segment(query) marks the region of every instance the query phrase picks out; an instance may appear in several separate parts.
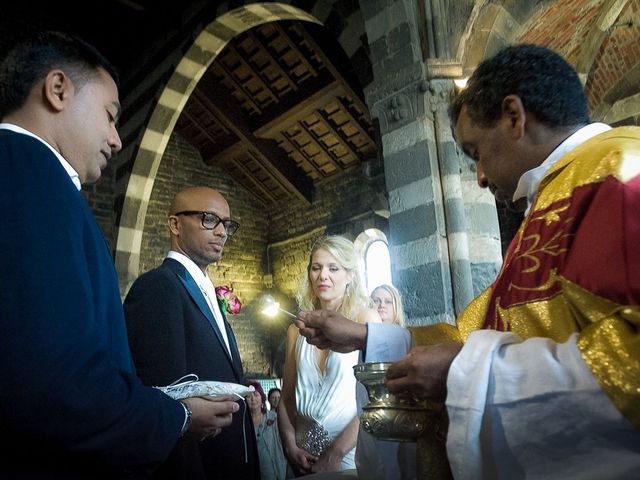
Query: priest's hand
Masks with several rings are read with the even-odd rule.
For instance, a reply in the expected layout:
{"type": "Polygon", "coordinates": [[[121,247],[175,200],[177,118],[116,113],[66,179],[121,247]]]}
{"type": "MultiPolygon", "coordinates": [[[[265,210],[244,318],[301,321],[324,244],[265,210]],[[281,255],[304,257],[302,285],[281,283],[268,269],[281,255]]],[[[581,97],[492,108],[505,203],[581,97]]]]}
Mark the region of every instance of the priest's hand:
{"type": "Polygon", "coordinates": [[[295,321],[295,325],[299,328],[300,334],[306,337],[308,343],[322,349],[330,349],[341,353],[345,353],[357,350],[362,350],[366,346],[367,332],[367,328],[365,324],[355,322],[348,319],[336,312],[327,310],[316,310],[307,312],[300,312],[297,319],[295,321]]]}
{"type": "Polygon", "coordinates": [[[446,400],[447,390],[446,385],[448,373],[452,362],[463,346],[461,343],[447,343],[428,346],[415,347],[401,360],[389,366],[386,376],[386,385],[391,393],[411,392],[420,398],[426,399],[436,402],[442,402],[446,400]]]}

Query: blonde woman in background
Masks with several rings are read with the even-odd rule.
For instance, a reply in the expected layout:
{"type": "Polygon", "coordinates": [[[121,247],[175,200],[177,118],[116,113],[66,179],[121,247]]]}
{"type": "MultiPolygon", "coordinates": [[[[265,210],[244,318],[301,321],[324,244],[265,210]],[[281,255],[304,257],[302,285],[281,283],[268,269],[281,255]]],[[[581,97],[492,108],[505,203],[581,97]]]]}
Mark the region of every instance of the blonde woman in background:
{"type": "Polygon", "coordinates": [[[404,312],[401,298],[397,289],[391,285],[385,284],[381,284],[372,291],[371,298],[381,318],[383,323],[394,323],[404,327],[404,312]]]}
{"type": "MultiPolygon", "coordinates": [[[[416,480],[416,462],[415,458],[416,444],[411,442],[405,443],[379,440],[360,427],[357,444],[356,459],[357,469],[359,478],[370,480],[416,480]]],[[[405,322],[403,305],[400,294],[396,288],[387,284],[381,284],[372,290],[371,298],[381,318],[383,323],[392,323],[404,326],[405,322]]],[[[357,393],[358,404],[360,408],[367,403],[368,397],[364,386],[359,385],[357,393]]]]}
{"type": "MultiPolygon", "coordinates": [[[[352,470],[355,476],[355,449],[359,426],[356,401],[356,381],[352,367],[358,363],[359,355],[357,351],[345,354],[320,349],[307,343],[295,326],[291,325],[288,331],[282,390],[278,418],[284,450],[290,464],[298,475],[319,472],[334,472],[352,470]]],[[[381,322],[378,313],[370,307],[371,301],[366,294],[359,269],[359,259],[353,243],[342,236],[327,236],[316,241],[311,251],[306,273],[301,282],[297,297],[300,310],[305,311],[323,309],[337,312],[358,322],[381,322]]]]}

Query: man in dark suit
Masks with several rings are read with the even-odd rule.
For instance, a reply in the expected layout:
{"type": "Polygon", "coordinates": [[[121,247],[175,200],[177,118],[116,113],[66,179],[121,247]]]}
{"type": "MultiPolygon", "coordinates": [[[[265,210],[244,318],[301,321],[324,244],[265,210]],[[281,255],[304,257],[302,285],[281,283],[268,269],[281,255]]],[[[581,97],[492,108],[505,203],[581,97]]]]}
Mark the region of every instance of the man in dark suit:
{"type": "Polygon", "coordinates": [[[6,440],[0,452],[0,478],[103,479],[138,478],[164,460],[183,433],[200,438],[230,424],[232,412],[237,410],[236,402],[215,402],[201,398],[178,402],[157,390],[143,385],[136,377],[126,335],[126,329],[115,269],[107,245],[80,191],[82,183],[96,182],[110,157],[123,147],[115,126],[120,110],[115,71],[94,48],[75,37],[47,31],[16,46],[0,64],[0,206],[2,210],[2,234],[0,238],[0,386],[0,430],[6,440]]]}
{"type": "MultiPolygon", "coordinates": [[[[220,260],[226,241],[240,226],[230,218],[230,206],[218,191],[207,187],[191,187],[177,194],[171,203],[168,220],[171,248],[162,265],[142,275],[134,282],[124,302],[125,313],[131,349],[138,374],[146,385],[166,385],[188,374],[196,374],[200,380],[211,380],[244,384],[242,364],[233,332],[218,304],[214,287],[207,273],[207,266],[220,260]]],[[[259,478],[259,468],[252,422],[244,404],[233,419],[232,425],[217,436],[199,442],[192,439],[184,439],[180,441],[167,462],[158,469],[154,478],[171,479],[246,479],[259,478]]]]}

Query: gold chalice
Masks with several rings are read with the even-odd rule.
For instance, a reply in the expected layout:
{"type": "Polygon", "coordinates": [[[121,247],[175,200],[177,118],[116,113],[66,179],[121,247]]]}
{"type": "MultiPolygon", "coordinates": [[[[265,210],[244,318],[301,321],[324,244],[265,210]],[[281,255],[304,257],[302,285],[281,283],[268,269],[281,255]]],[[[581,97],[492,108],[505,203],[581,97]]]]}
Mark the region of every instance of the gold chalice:
{"type": "Polygon", "coordinates": [[[447,460],[445,446],[446,417],[442,405],[422,400],[407,392],[399,395],[389,393],[385,383],[385,375],[390,363],[386,362],[361,363],[353,367],[355,376],[366,388],[369,401],[363,408],[360,422],[365,431],[382,440],[409,442],[417,442],[417,479],[422,480],[448,480],[452,478],[447,460]]]}
{"type": "Polygon", "coordinates": [[[360,421],[364,429],[376,437],[384,440],[401,441],[416,441],[427,430],[429,422],[433,414],[425,407],[424,402],[409,394],[395,395],[389,392],[385,384],[385,376],[388,366],[392,363],[386,362],[361,363],[353,367],[356,378],[366,387],[369,399],[369,403],[364,406],[360,421]]]}

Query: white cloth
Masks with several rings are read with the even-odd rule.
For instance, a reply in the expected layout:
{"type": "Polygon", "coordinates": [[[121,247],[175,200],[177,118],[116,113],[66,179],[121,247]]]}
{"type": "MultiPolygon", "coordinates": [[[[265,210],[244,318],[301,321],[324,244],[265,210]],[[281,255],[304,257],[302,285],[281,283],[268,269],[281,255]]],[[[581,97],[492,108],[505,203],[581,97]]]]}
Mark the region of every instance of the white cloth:
{"type": "MultiPolygon", "coordinates": [[[[322,426],[327,431],[329,438],[333,441],[357,415],[356,396],[356,381],[353,368],[358,362],[359,351],[344,354],[330,351],[326,358],[326,365],[323,374],[319,369],[317,361],[317,349],[306,342],[304,337],[298,336],[295,347],[297,364],[296,403],[297,414],[296,423],[296,438],[303,434],[303,426],[314,420],[322,426]]],[[[355,447],[342,458],[341,470],[355,469],[355,447]]]]}
{"type": "Polygon", "coordinates": [[[380,323],[367,323],[367,338],[366,349],[364,352],[364,362],[373,362],[394,361],[401,358],[408,353],[413,344],[413,339],[410,332],[407,329],[396,324],[380,323]]]}
{"type": "Polygon", "coordinates": [[[63,167],[78,190],[81,191],[81,184],[78,173],[76,171],[64,158],[60,153],[42,138],[19,126],[9,123],[0,123],[0,129],[4,129],[30,136],[40,141],[52,151],[63,167]]]}
{"type": "Polygon", "coordinates": [[[199,287],[205,298],[208,304],[224,340],[228,354],[231,355],[230,345],[222,314],[220,310],[213,284],[209,277],[188,257],[178,252],[170,250],[167,255],[167,258],[171,258],[179,262],[183,265],[199,287]]]}
{"type": "Polygon", "coordinates": [[[455,479],[559,479],[568,480],[640,478],[640,434],[619,412],[603,392],[582,358],[576,344],[576,333],[566,343],[558,344],[546,338],[533,338],[523,341],[516,334],[486,330],[471,333],[463,349],[453,362],[448,377],[447,409],[450,421],[447,442],[447,453],[455,479]]]}

